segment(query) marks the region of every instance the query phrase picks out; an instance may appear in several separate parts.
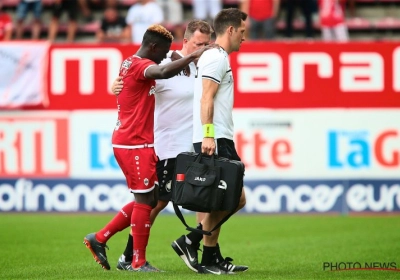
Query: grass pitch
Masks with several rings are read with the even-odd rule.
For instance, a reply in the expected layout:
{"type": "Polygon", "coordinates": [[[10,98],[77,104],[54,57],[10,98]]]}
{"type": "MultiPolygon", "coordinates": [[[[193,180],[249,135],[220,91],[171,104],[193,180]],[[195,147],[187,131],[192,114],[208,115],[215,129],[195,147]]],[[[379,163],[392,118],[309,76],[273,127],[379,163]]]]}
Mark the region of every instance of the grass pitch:
{"type": "MultiPolygon", "coordinates": [[[[128,230],[117,234],[107,243],[110,248],[107,252],[112,271],[103,271],[93,258],[82,242],[84,236],[99,229],[112,218],[113,214],[14,214],[0,213],[0,279],[164,279],[201,279],[205,278],[258,279],[400,279],[400,216],[322,216],[250,215],[240,214],[233,217],[223,226],[220,241],[223,255],[234,257],[234,263],[250,265],[249,271],[235,275],[218,276],[212,275],[199,275],[189,270],[170,247],[172,241],[187,232],[177,217],[166,214],[159,216],[152,229],[147,255],[150,262],[157,267],[166,271],[165,273],[136,273],[117,271],[115,267],[118,258],[123,251],[128,234],[128,230]],[[337,263],[344,262],[374,263],[394,262],[398,271],[366,270],[334,271],[323,270],[323,262],[337,263]]],[[[186,218],[193,225],[195,217],[191,215],[186,218]]]]}

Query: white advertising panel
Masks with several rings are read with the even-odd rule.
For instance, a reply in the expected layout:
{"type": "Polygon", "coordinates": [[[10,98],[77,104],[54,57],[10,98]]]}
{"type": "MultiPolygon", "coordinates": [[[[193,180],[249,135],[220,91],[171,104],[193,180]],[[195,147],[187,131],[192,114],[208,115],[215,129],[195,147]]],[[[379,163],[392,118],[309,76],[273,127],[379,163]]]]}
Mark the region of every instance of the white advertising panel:
{"type": "MultiPolygon", "coordinates": [[[[235,143],[239,155],[246,166],[245,178],[249,180],[264,179],[373,179],[396,179],[400,177],[400,112],[395,109],[305,109],[292,110],[234,109],[235,143]]],[[[5,177],[43,177],[89,179],[125,179],[114,157],[111,142],[112,133],[117,117],[117,110],[78,110],[76,111],[28,111],[0,112],[0,176],[5,177]]]]}
{"type": "Polygon", "coordinates": [[[71,111],[71,178],[91,178],[96,179],[103,178],[124,179],[123,174],[118,165],[113,154],[112,144],[111,140],[112,134],[117,118],[117,110],[102,110],[100,111],[92,110],[82,111],[71,111]]]}
{"type": "Polygon", "coordinates": [[[271,179],[306,178],[400,178],[400,112],[396,109],[306,109],[292,110],[236,109],[234,112],[235,134],[235,141],[239,154],[246,165],[246,178],[250,179],[267,178],[271,179]]]}
{"type": "Polygon", "coordinates": [[[47,58],[49,46],[49,42],[31,42],[27,43],[15,42],[0,43],[0,60],[1,64],[0,71],[0,107],[5,108],[11,108],[32,105],[48,105],[48,100],[46,88],[47,58]]]}

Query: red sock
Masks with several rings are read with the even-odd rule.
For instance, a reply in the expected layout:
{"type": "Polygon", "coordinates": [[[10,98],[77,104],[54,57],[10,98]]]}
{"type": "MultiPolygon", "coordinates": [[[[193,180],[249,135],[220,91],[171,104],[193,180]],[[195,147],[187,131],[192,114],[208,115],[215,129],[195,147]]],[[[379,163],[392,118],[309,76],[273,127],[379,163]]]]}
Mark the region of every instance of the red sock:
{"type": "Polygon", "coordinates": [[[136,203],[134,206],[131,219],[131,225],[133,236],[134,241],[133,250],[134,254],[132,262],[132,268],[138,268],[145,264],[146,260],[146,249],[150,233],[151,222],[150,221],[150,214],[152,209],[149,205],[141,204],[136,203]]]}
{"type": "Polygon", "coordinates": [[[133,201],[124,206],[116,215],[104,228],[97,232],[95,238],[96,236],[97,241],[102,242],[100,243],[105,243],[116,233],[123,230],[128,227],[129,227],[131,221],[131,217],[135,202],[133,201]]]}

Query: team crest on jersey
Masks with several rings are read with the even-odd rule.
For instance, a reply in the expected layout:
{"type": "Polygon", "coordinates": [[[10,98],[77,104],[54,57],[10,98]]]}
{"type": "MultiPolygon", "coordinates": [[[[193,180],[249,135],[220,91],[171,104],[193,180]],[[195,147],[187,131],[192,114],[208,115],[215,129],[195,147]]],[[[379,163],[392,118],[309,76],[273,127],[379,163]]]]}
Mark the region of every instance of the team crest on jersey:
{"type": "Polygon", "coordinates": [[[150,88],[149,95],[149,96],[154,95],[156,90],[155,91],[155,86],[153,86],[150,88]]]}
{"type": "Polygon", "coordinates": [[[128,69],[129,69],[132,64],[132,61],[124,60],[122,63],[121,68],[128,69]]]}

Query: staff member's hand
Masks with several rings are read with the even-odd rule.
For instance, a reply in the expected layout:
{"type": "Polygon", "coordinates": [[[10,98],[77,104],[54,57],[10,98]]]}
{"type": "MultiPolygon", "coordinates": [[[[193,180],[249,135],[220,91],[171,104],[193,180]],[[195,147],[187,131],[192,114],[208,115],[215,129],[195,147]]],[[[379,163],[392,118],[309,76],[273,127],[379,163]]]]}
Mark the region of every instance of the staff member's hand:
{"type": "Polygon", "coordinates": [[[204,51],[214,48],[218,48],[219,46],[219,45],[214,43],[203,47],[202,48],[197,50],[190,54],[190,56],[195,58],[196,59],[200,58],[200,57],[203,53],[204,51]]]}
{"type": "Polygon", "coordinates": [[[204,137],[202,143],[202,145],[201,150],[203,154],[205,154],[210,155],[210,156],[214,154],[216,149],[216,146],[214,138],[208,137],[204,137]]]}

